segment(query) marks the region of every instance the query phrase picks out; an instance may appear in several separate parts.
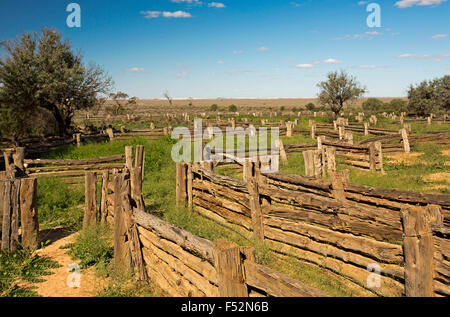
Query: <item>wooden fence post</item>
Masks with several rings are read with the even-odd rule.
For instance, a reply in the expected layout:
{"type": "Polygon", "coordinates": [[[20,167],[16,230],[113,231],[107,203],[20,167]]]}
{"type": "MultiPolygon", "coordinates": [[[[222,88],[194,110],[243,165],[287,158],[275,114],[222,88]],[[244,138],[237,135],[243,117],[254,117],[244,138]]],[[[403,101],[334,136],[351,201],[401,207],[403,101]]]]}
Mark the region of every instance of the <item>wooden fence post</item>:
{"type": "Polygon", "coordinates": [[[142,183],[141,168],[139,167],[133,167],[135,168],[131,168],[130,173],[131,195],[132,200],[133,199],[135,203],[137,208],[141,210],[145,210],[145,206],[143,197],[142,188],[142,183]]]}
{"type": "Polygon", "coordinates": [[[369,135],[369,124],[368,122],[364,122],[364,134],[365,136],[369,135]]]}
{"type": "Polygon", "coordinates": [[[107,127],[106,132],[110,140],[113,140],[114,138],[114,133],[112,128],[108,128],[107,127]]]}
{"type": "Polygon", "coordinates": [[[345,134],[345,139],[347,143],[348,141],[348,143],[353,145],[354,141],[353,143],[353,135],[351,131],[347,131],[345,134]]]}
{"type": "Polygon", "coordinates": [[[409,143],[407,130],[404,128],[399,131],[399,132],[401,135],[403,141],[403,145],[405,153],[410,153],[410,147],[409,143]]]}
{"type": "Polygon", "coordinates": [[[107,202],[108,192],[109,174],[109,170],[104,170],[102,173],[101,197],[100,208],[100,222],[106,224],[107,220],[106,221],[107,213],[107,202]]]}
{"type": "Polygon", "coordinates": [[[21,232],[22,238],[21,240],[23,248],[33,251],[39,248],[39,233],[38,210],[37,185],[38,185],[36,178],[24,178],[21,180],[20,191],[20,199],[21,221],[21,232]]]}
{"type": "Polygon", "coordinates": [[[342,171],[338,172],[330,172],[330,179],[332,186],[332,194],[335,199],[342,202],[346,201],[345,189],[345,185],[348,181],[347,176],[348,178],[348,169],[347,172],[342,171]]]}
{"type": "Polygon", "coordinates": [[[310,177],[314,176],[314,155],[313,157],[314,150],[310,150],[306,151],[303,151],[303,155],[305,166],[305,175],[310,177]]]}
{"type": "Polygon", "coordinates": [[[384,173],[383,156],[382,147],[382,143],[379,141],[375,142],[374,143],[375,150],[376,154],[376,157],[378,157],[377,164],[378,162],[378,167],[381,172],[384,173]]]}
{"type": "Polygon", "coordinates": [[[130,171],[133,166],[133,146],[125,146],[125,158],[126,162],[125,163],[125,167],[130,171]]]}
{"type": "Polygon", "coordinates": [[[313,123],[311,126],[311,138],[314,139],[316,138],[316,123],[313,123]]]}
{"type": "Polygon", "coordinates": [[[286,137],[287,136],[288,137],[292,137],[293,135],[293,126],[292,121],[291,123],[290,121],[286,123],[287,133],[286,137]]]}
{"type": "Polygon", "coordinates": [[[24,162],[25,154],[25,148],[23,147],[17,147],[13,156],[14,165],[18,168],[23,172],[25,172],[24,162]]]}
{"type": "Polygon", "coordinates": [[[84,229],[90,226],[95,224],[97,220],[97,185],[96,187],[97,180],[97,176],[95,172],[85,172],[85,209],[83,223],[83,227],[84,229]]]}
{"type": "Polygon", "coordinates": [[[215,243],[214,248],[214,259],[218,282],[219,294],[222,297],[248,297],[248,290],[245,281],[243,262],[239,245],[235,244],[222,239],[215,243]]]}
{"type": "Polygon", "coordinates": [[[260,241],[264,241],[264,229],[263,218],[260,200],[259,194],[258,183],[258,175],[259,171],[258,162],[252,162],[250,158],[246,158],[244,162],[244,179],[247,183],[247,187],[249,194],[249,198],[251,213],[253,236],[255,240],[260,241]]]}
{"type": "Polygon", "coordinates": [[[319,178],[322,173],[322,160],[321,156],[322,152],[321,150],[313,150],[313,158],[314,176],[315,178],[319,178]]]}
{"type": "Polygon", "coordinates": [[[11,151],[4,151],[3,153],[5,165],[5,171],[10,171],[12,167],[13,161],[13,155],[11,151]]]}
{"type": "Polygon", "coordinates": [[[338,126],[338,130],[339,140],[343,141],[342,140],[344,139],[345,135],[345,130],[344,126],[340,125],[338,126]]]}
{"type": "Polygon", "coordinates": [[[187,164],[183,162],[180,162],[176,164],[176,199],[177,207],[185,207],[188,198],[187,193],[187,164]]]}
{"type": "Polygon", "coordinates": [[[191,163],[187,163],[187,193],[188,207],[193,207],[193,188],[192,169],[192,165],[191,163]]]}
{"type": "Polygon", "coordinates": [[[287,162],[287,157],[283,142],[282,141],[280,138],[278,141],[279,154],[281,158],[282,163],[283,162],[287,162]]]}
{"type": "Polygon", "coordinates": [[[20,179],[12,179],[5,182],[4,190],[3,213],[2,233],[1,250],[17,251],[18,238],[19,216],[19,206],[20,184],[20,179]]]}
{"type": "Polygon", "coordinates": [[[145,158],[144,146],[142,145],[137,145],[136,148],[135,167],[139,168],[141,170],[140,172],[142,180],[143,180],[144,170],[144,156],[145,158]]]}
{"type": "Polygon", "coordinates": [[[114,267],[122,269],[129,269],[129,254],[127,246],[127,234],[126,217],[122,199],[129,195],[130,191],[130,182],[128,173],[117,173],[114,178],[114,267]]]}
{"type": "Polygon", "coordinates": [[[376,171],[376,154],[375,145],[374,143],[370,143],[368,147],[369,157],[369,165],[371,173],[376,171]]]}
{"type": "Polygon", "coordinates": [[[334,147],[326,147],[325,152],[326,150],[327,171],[328,169],[329,176],[331,172],[336,172],[336,151],[334,147]]]}
{"type": "Polygon", "coordinates": [[[78,133],[76,134],[75,135],[76,139],[76,143],[77,147],[80,147],[81,145],[81,135],[82,134],[78,133]]]}
{"type": "Polygon", "coordinates": [[[411,206],[402,208],[401,213],[404,234],[403,245],[405,264],[405,295],[413,297],[430,297],[434,296],[434,282],[433,277],[434,269],[433,260],[434,248],[433,239],[430,221],[430,216],[426,208],[411,206]]]}

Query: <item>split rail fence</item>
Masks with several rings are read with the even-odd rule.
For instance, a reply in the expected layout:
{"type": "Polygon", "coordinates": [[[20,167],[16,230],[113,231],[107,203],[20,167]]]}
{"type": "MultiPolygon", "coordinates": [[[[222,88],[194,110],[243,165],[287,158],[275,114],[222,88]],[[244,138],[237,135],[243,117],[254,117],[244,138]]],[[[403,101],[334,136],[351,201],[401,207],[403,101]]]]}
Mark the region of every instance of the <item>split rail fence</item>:
{"type": "Polygon", "coordinates": [[[350,184],[348,174],[343,171],[331,174],[330,180],[277,173],[261,174],[257,165],[248,160],[244,164],[244,181],[214,174],[211,164],[194,165],[179,163],[177,174],[177,202],[192,206],[197,212],[222,224],[240,231],[243,235],[265,241],[276,253],[293,256],[310,263],[325,268],[346,278],[353,283],[381,296],[450,296],[450,244],[449,240],[450,212],[450,195],[428,194],[350,184]],[[379,283],[374,286],[367,281],[377,274],[379,283]]]}

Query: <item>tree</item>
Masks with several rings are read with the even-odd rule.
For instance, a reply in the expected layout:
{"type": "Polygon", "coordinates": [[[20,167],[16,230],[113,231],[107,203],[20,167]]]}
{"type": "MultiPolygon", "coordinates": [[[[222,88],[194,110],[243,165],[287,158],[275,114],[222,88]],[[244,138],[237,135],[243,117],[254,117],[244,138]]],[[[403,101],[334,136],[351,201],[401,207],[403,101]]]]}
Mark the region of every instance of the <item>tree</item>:
{"type": "Polygon", "coordinates": [[[379,99],[375,98],[369,98],[362,103],[362,107],[364,111],[373,112],[375,112],[374,113],[383,111],[385,108],[385,103],[379,99]]]}
{"type": "Polygon", "coordinates": [[[353,101],[362,96],[366,92],[365,88],[361,87],[354,77],[349,75],[343,71],[339,72],[333,72],[328,74],[328,80],[317,84],[320,90],[318,97],[321,104],[329,106],[332,111],[337,115],[340,113],[346,103],[353,101]]]}
{"type": "Polygon", "coordinates": [[[170,106],[174,105],[173,104],[173,100],[168,91],[166,91],[163,95],[167,100],[168,101],[170,106]]]}
{"type": "Polygon", "coordinates": [[[450,111],[450,75],[446,75],[444,76],[430,81],[426,80],[416,86],[410,85],[408,93],[408,112],[423,116],[428,115],[436,111],[450,111]]]}
{"type": "Polygon", "coordinates": [[[32,113],[44,109],[52,114],[56,122],[59,136],[67,134],[72,122],[75,111],[94,107],[98,102],[99,97],[107,93],[112,85],[112,80],[100,67],[93,64],[86,66],[82,61],[82,55],[73,53],[69,41],[62,41],[60,32],[52,29],[43,28],[40,36],[36,33],[24,33],[18,39],[1,42],[1,46],[5,48],[7,53],[0,61],[0,101],[2,105],[14,109],[12,116],[21,117],[23,111],[32,113]]]}
{"type": "Polygon", "coordinates": [[[229,112],[236,112],[237,110],[237,106],[233,104],[229,106],[228,109],[229,112]]]}
{"type": "Polygon", "coordinates": [[[216,104],[212,104],[210,107],[210,111],[216,112],[218,109],[218,105],[216,104]]]}
{"type": "Polygon", "coordinates": [[[308,111],[314,111],[315,109],[315,104],[310,102],[311,103],[309,103],[305,106],[308,111]]]}
{"type": "MultiPolygon", "coordinates": [[[[129,103],[129,95],[123,92],[119,91],[116,93],[110,93],[109,96],[113,103],[112,106],[106,108],[107,112],[109,112],[113,115],[119,115],[124,113],[124,108],[125,104],[129,103]]],[[[136,102],[135,99],[134,102],[136,102]]]]}
{"type": "Polygon", "coordinates": [[[407,110],[408,101],[401,99],[392,99],[389,104],[386,104],[386,111],[390,112],[394,112],[399,113],[408,111],[407,110]]]}

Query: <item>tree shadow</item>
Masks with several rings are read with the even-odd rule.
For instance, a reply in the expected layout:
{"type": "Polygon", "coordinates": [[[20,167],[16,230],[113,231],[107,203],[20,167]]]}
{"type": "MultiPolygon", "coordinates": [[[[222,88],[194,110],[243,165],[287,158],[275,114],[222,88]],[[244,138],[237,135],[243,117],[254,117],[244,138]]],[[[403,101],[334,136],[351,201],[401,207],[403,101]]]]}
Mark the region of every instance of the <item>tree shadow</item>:
{"type": "Polygon", "coordinates": [[[72,232],[66,228],[60,227],[56,228],[39,230],[39,239],[41,243],[45,243],[46,246],[66,237],[73,233],[74,232],[72,232]]]}

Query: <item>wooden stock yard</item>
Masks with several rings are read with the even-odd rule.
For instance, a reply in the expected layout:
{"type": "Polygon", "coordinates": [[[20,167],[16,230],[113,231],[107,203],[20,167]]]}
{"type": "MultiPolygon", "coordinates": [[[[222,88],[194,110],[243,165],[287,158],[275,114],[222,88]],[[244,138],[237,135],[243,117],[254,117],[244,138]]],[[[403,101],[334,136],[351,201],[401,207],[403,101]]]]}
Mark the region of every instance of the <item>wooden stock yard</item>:
{"type": "Polygon", "coordinates": [[[429,194],[387,189],[351,184],[345,172],[333,172],[330,180],[280,173],[262,174],[255,163],[245,162],[252,165],[253,174],[248,174],[245,181],[215,174],[211,169],[205,169],[197,165],[184,168],[193,172],[189,174],[179,174],[176,184],[187,191],[178,195],[179,202],[190,203],[197,212],[225,226],[234,228],[245,236],[261,239],[278,254],[290,255],[338,274],[380,296],[449,296],[450,245],[448,240],[450,221],[450,195],[429,194]],[[373,275],[374,270],[379,270],[380,275],[373,275]],[[367,282],[374,277],[377,283],[367,282]]]}

